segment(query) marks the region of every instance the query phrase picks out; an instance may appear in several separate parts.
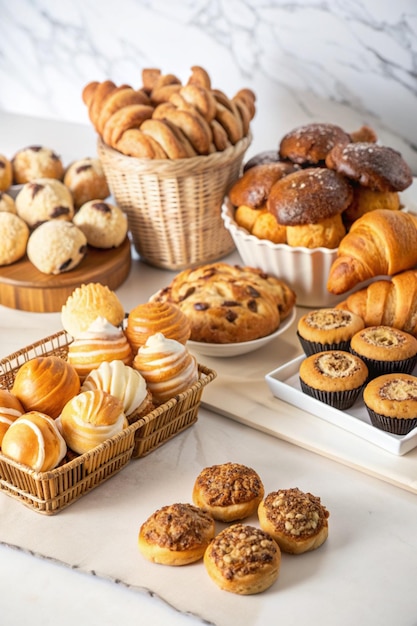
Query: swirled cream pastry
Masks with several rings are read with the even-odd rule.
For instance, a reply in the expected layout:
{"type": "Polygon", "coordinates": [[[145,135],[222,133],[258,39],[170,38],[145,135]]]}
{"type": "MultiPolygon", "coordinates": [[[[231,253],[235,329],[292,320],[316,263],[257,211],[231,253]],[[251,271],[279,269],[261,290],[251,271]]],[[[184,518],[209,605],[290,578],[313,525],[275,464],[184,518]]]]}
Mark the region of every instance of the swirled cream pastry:
{"type": "Polygon", "coordinates": [[[60,424],[64,438],[70,448],[78,454],[82,454],[101,444],[107,439],[121,432],[128,424],[123,408],[122,401],[101,390],[82,391],[65,405],[60,417],[60,424]]]}
{"type": "Polygon", "coordinates": [[[17,418],[10,426],[3,437],[2,446],[2,453],[6,456],[33,469],[38,472],[48,471],[56,467],[65,456],[67,449],[66,443],[60,432],[56,421],[45,414],[38,411],[30,411],[17,418]]]}
{"type": "Polygon", "coordinates": [[[11,424],[21,415],[25,412],[24,408],[16,396],[14,396],[8,389],[0,389],[0,448],[5,433],[11,424]]]}
{"type": "Polygon", "coordinates": [[[112,360],[114,361],[101,363],[98,368],[91,371],[84,381],[80,391],[86,391],[96,389],[100,389],[108,393],[121,400],[123,404],[123,410],[128,418],[133,414],[138,417],[149,413],[152,409],[152,396],[145,380],[139,371],[125,364],[120,360],[112,360]]]}
{"type": "Polygon", "coordinates": [[[176,304],[168,302],[163,302],[151,301],[146,303],[140,304],[130,311],[127,320],[125,332],[135,354],[141,345],[146,343],[147,337],[161,331],[168,338],[174,339],[184,344],[190,338],[191,330],[191,326],[188,318],[185,314],[176,304]]]}
{"type": "Polygon", "coordinates": [[[156,333],[148,338],[146,342],[139,350],[133,361],[133,367],[139,371],[145,379],[151,392],[155,403],[160,404],[191,387],[198,379],[198,365],[194,356],[190,354],[183,344],[173,339],[168,339],[161,333],[156,333]]]}
{"type": "Polygon", "coordinates": [[[104,318],[99,316],[89,327],[86,332],[82,333],[69,344],[68,351],[68,362],[74,367],[78,374],[82,382],[88,374],[103,362],[117,360],[121,360],[124,364],[129,365],[132,363],[132,351],[123,330],[112,325],[104,318]]]}

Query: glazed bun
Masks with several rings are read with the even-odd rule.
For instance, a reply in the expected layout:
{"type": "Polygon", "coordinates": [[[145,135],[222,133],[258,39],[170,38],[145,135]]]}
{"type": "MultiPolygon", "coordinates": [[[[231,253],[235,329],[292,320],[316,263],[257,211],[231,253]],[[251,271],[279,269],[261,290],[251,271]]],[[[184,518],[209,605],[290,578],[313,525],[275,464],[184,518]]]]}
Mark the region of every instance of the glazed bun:
{"type": "Polygon", "coordinates": [[[30,411],[17,418],[10,426],[3,437],[2,446],[2,452],[5,456],[25,465],[38,472],[43,472],[53,469],[62,461],[67,451],[66,443],[59,431],[56,421],[52,419],[43,413],[36,411],[30,411]]]}
{"type": "Polygon", "coordinates": [[[162,332],[165,337],[176,340],[183,344],[190,338],[191,330],[191,326],[187,316],[175,304],[168,302],[160,302],[152,301],[137,306],[131,310],[128,316],[125,333],[135,355],[139,348],[146,343],[148,337],[158,332],[162,332]]]}
{"type": "Polygon", "coordinates": [[[58,417],[67,401],[80,391],[80,380],[74,368],[65,360],[57,356],[40,356],[29,360],[22,365],[17,372],[11,391],[18,399],[27,411],[39,411],[54,419],[58,417]]]}
{"type": "Polygon", "coordinates": [[[18,399],[7,389],[0,389],[0,448],[5,433],[13,422],[21,415],[25,412],[24,408],[18,399]]]}
{"type": "Polygon", "coordinates": [[[60,418],[61,429],[68,446],[76,453],[82,454],[103,443],[106,439],[110,438],[123,431],[129,425],[124,412],[122,401],[101,390],[88,390],[80,393],[67,402],[62,411],[60,418]]]}

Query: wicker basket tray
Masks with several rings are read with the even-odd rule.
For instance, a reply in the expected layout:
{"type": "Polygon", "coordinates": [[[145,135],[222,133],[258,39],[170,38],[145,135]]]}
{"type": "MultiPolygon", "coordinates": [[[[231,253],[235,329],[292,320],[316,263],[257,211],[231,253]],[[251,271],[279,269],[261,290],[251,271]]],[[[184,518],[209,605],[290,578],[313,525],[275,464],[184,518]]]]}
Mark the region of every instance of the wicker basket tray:
{"type": "MultiPolygon", "coordinates": [[[[199,364],[199,379],[190,389],[161,405],[149,414],[134,421],[119,434],[107,440],[87,453],[80,455],[52,470],[45,472],[37,472],[0,454],[0,491],[19,500],[24,504],[37,512],[50,515],[57,513],[105,481],[126,466],[130,460],[139,458],[148,454],[193,424],[197,420],[200,401],[204,386],[213,380],[216,375],[214,371],[199,364]]],[[[37,342],[5,358],[0,361],[0,388],[11,389],[16,374],[20,366],[26,361],[37,356],[54,355],[66,359],[71,336],[62,331],[37,342]]]]}
{"type": "Polygon", "coordinates": [[[143,260],[157,267],[174,270],[178,270],[217,260],[235,250],[234,242],[224,225],[221,215],[222,202],[230,187],[239,176],[244,155],[252,138],[248,136],[228,149],[205,156],[173,160],[140,159],[126,156],[109,147],[99,138],[98,143],[98,153],[110,188],[115,201],[128,215],[129,227],[136,250],[143,260]]]}

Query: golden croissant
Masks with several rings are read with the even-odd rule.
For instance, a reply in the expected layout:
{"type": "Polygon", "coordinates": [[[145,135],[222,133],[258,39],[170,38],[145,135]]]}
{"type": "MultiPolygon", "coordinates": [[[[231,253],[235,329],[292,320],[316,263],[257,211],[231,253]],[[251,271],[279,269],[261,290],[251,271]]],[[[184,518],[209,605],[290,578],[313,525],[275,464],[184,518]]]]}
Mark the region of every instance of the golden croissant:
{"type": "Polygon", "coordinates": [[[396,275],[389,279],[376,280],[367,287],[349,295],[345,301],[337,305],[337,308],[343,308],[359,315],[364,321],[366,326],[372,326],[385,325],[394,327],[417,336],[417,270],[407,270],[396,275]]]}
{"type": "Polygon", "coordinates": [[[417,264],[417,215],[400,211],[393,211],[382,209],[378,209],[367,213],[353,223],[352,227],[339,244],[338,255],[330,269],[327,285],[328,291],[334,294],[342,294],[352,289],[362,282],[378,276],[391,276],[399,272],[414,268],[417,264]]]}

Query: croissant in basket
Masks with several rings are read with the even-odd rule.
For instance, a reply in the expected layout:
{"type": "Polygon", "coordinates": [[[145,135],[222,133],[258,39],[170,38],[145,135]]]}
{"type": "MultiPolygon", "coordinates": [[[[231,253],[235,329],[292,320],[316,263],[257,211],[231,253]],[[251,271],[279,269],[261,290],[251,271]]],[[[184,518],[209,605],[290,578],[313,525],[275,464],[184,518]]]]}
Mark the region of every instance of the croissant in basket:
{"type": "Polygon", "coordinates": [[[127,84],[118,86],[111,80],[89,82],[83,89],[82,100],[87,107],[90,120],[98,134],[107,145],[128,156],[155,159],[170,159],[187,158],[222,151],[238,142],[249,134],[250,123],[255,114],[255,94],[248,88],[241,89],[230,99],[222,90],[212,88],[210,77],[204,68],[193,66],[188,81],[184,84],[174,74],[162,74],[159,69],[144,69],[142,73],[142,87],[136,89],[127,84]]]}

